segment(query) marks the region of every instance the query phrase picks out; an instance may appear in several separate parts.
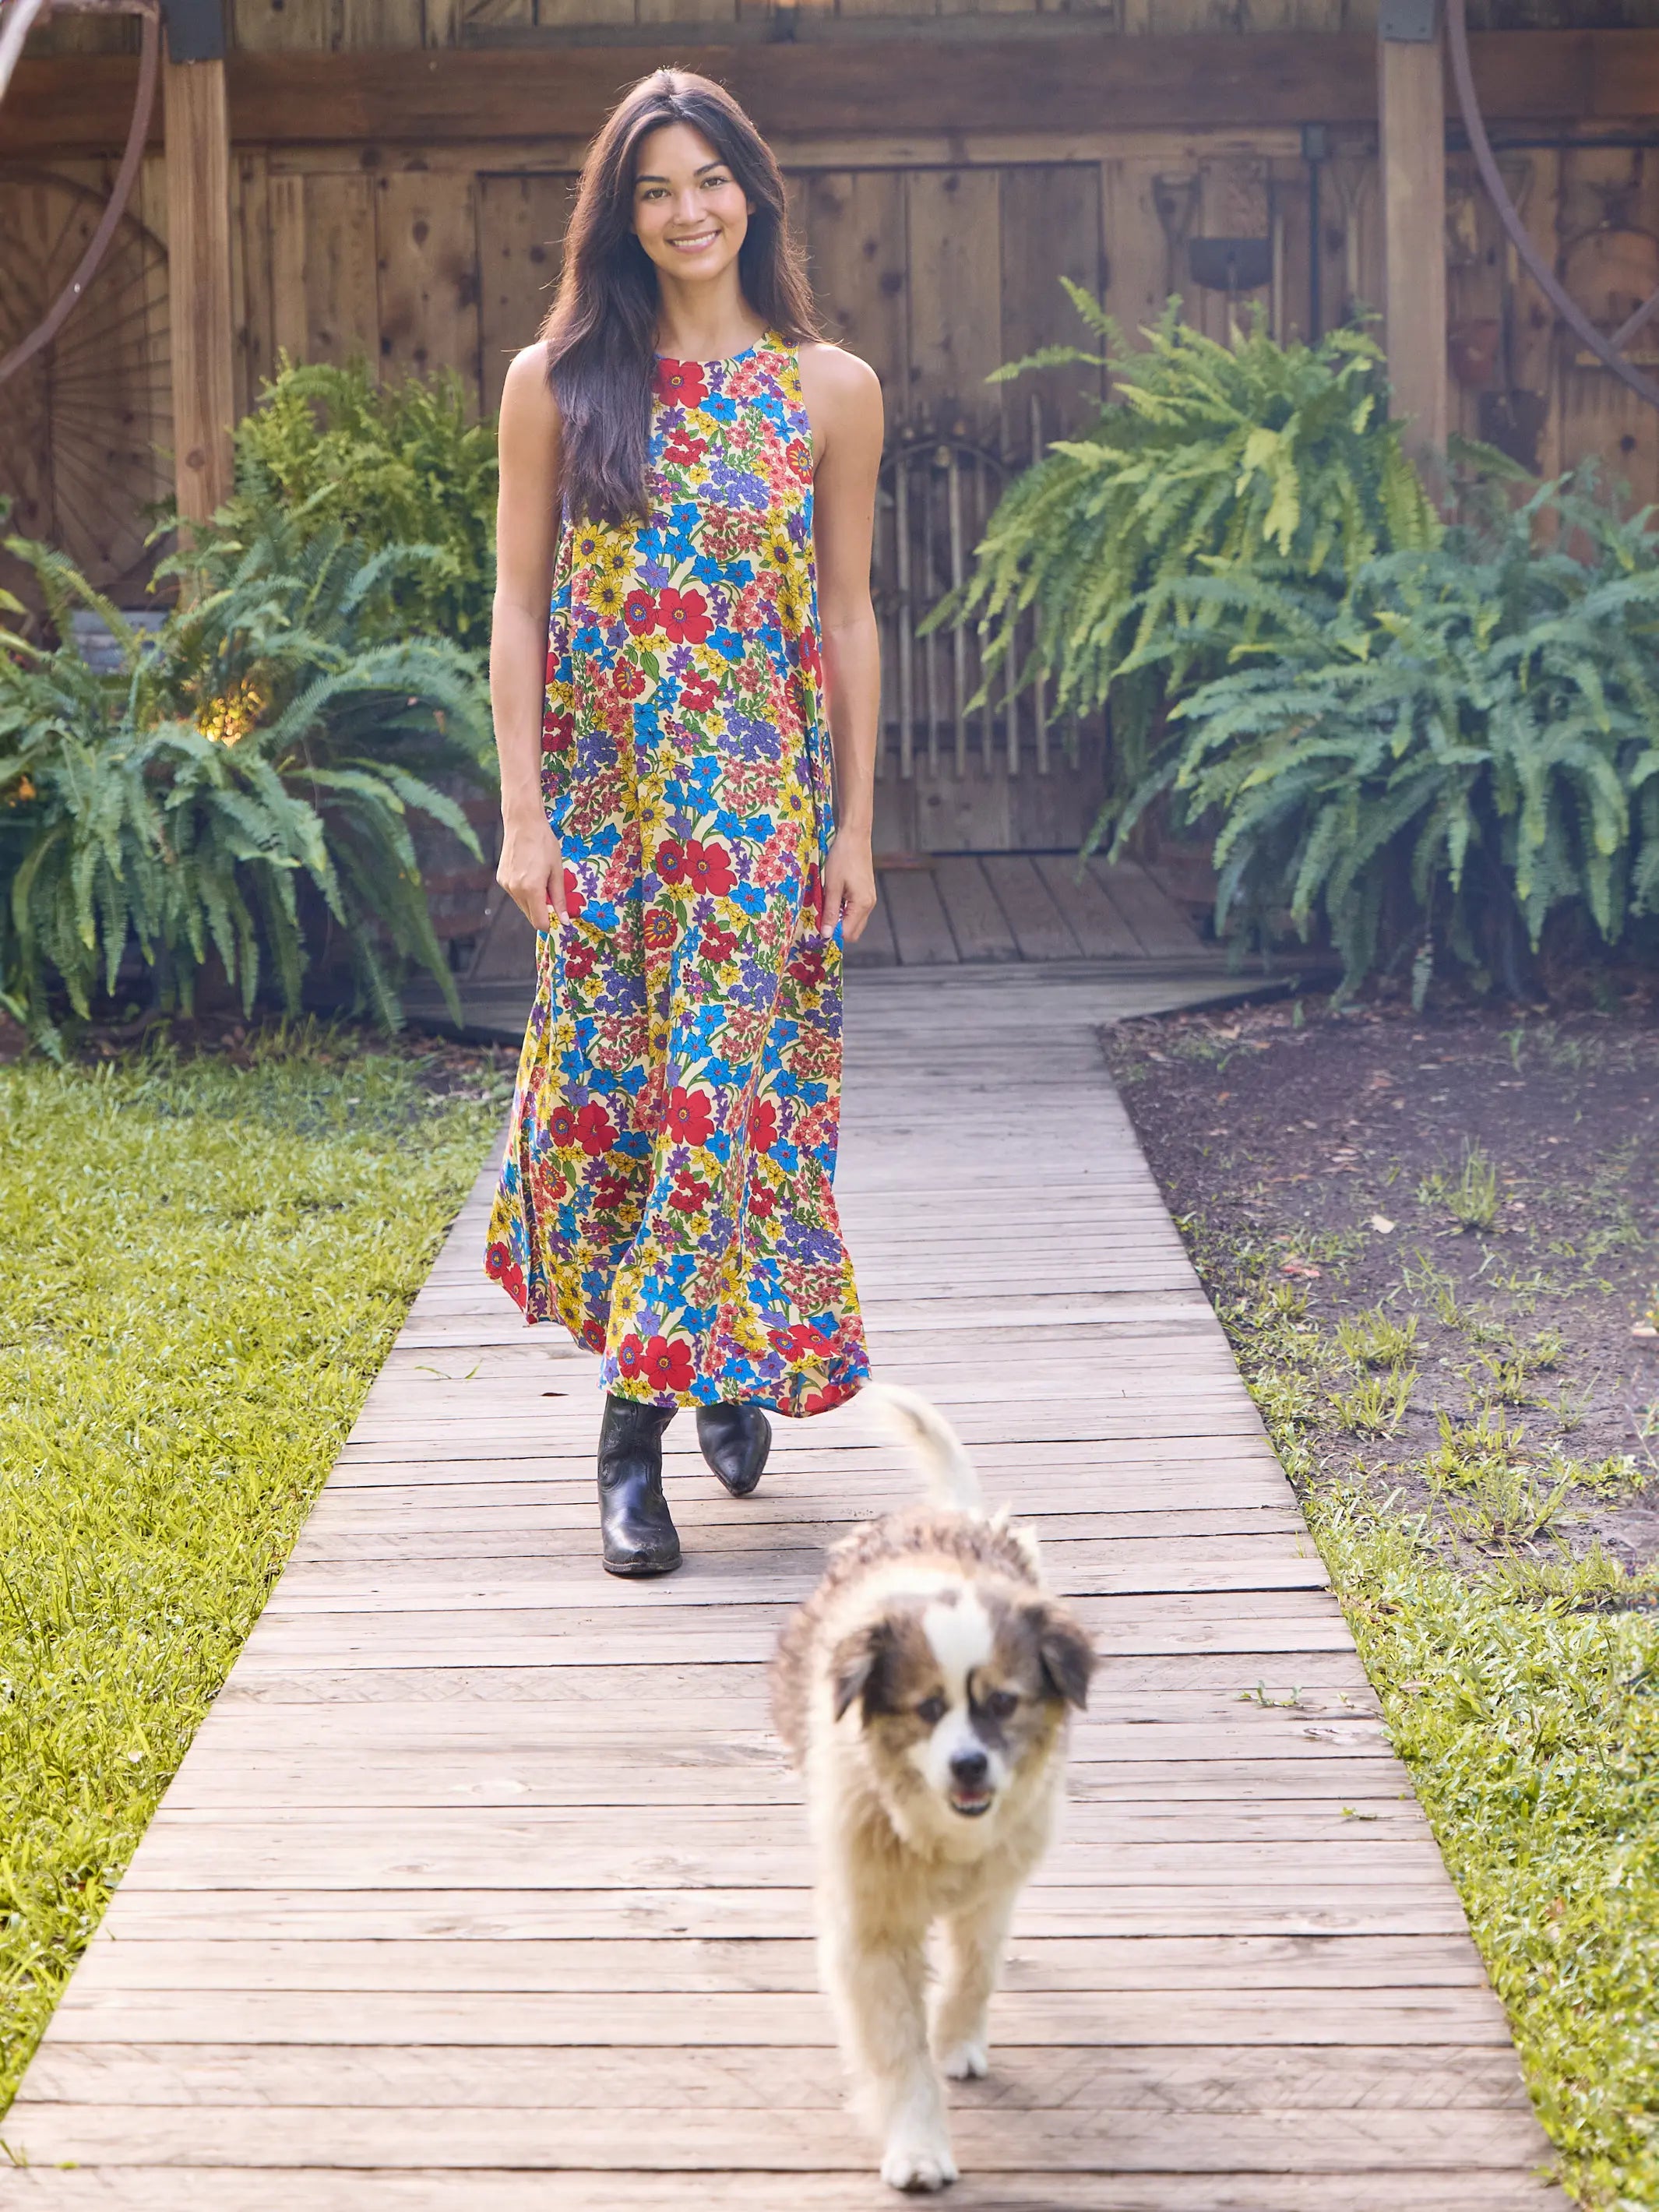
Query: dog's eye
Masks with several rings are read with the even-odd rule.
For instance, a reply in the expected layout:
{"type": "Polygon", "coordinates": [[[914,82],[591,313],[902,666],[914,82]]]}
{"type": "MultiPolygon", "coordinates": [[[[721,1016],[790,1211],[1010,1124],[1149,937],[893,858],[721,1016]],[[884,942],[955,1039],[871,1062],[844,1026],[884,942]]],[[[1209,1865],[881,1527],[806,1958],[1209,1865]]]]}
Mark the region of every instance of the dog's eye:
{"type": "Polygon", "coordinates": [[[946,1701],[943,1696],[936,1694],[921,1702],[915,1710],[916,1717],[928,1727],[935,1726],[944,1717],[947,1709],[946,1701]]]}
{"type": "Polygon", "coordinates": [[[992,1692],[984,1699],[982,1708],[988,1717],[994,1721],[1004,1721],[1011,1717],[1019,1703],[1018,1695],[1008,1690],[999,1690],[992,1692]]]}

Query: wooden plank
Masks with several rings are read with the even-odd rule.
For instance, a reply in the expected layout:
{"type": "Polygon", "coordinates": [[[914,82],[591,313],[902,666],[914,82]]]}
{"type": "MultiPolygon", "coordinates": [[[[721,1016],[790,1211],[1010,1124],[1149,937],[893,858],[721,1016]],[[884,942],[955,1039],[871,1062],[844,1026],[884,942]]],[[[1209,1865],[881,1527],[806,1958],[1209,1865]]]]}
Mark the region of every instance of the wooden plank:
{"type": "Polygon", "coordinates": [[[934,862],[933,872],[954,939],[964,961],[992,962],[1019,959],[1019,947],[987,878],[985,868],[978,855],[943,855],[934,862]]]}
{"type": "Polygon", "coordinates": [[[1429,42],[1383,38],[1379,43],[1381,158],[1385,243],[1385,337],[1393,409],[1407,422],[1413,447],[1434,453],[1443,452],[1449,425],[1445,248],[1446,203],[1444,64],[1439,35],[1429,42]]]}
{"type": "MultiPolygon", "coordinates": [[[[1549,2184],[1510,2171],[1241,2175],[1227,2182],[1226,2212],[1398,2212],[1403,2196],[1413,2212],[1528,2212],[1562,2202],[1549,2184]]],[[[27,2172],[7,2177],[16,2204],[97,2205],[100,2212],[270,2212],[270,2177],[265,2171],[220,2167],[131,2169],[77,2176],[27,2172]]],[[[305,2180],[306,2212],[547,2212],[548,2185],[545,2176],[467,2169],[409,2176],[398,2172],[313,2169],[305,2180]]],[[[776,2212],[779,2193],[775,2175],[727,2173],[667,2175],[622,2170],[561,2175],[557,2212],[776,2212]]],[[[1168,2172],[1113,2179],[1109,2200],[1114,2212],[1217,2212],[1214,2179],[1168,2172]]],[[[869,2180],[846,2175],[791,2175],[788,2190],[791,2212],[865,2212],[872,2202],[869,2180]]],[[[957,2185],[957,2212],[1031,2212],[1030,2191],[993,2177],[957,2185]]],[[[1042,2212],[1100,2212],[1102,2185],[1099,2177],[1048,2174],[1042,2180],[1042,2212]]]]}
{"type": "Polygon", "coordinates": [[[1151,957],[1164,957],[1193,950],[1199,940],[1186,915],[1145,870],[1134,862],[1108,863],[1097,859],[1088,863],[1090,874],[1139,942],[1142,951],[1151,957]]]}
{"type": "MultiPolygon", "coordinates": [[[[458,372],[477,406],[480,392],[477,246],[471,179],[416,171],[380,176],[375,188],[375,242],[377,257],[379,345],[384,374],[426,375],[448,368],[458,372]]],[[[445,71],[464,56],[446,58],[445,71]]]]}
{"type": "Polygon", "coordinates": [[[1139,957],[1143,948],[1132,929],[1092,875],[1071,855],[1052,854],[1034,855],[1034,866],[1084,956],[1120,958],[1139,957]]]}
{"type": "Polygon", "coordinates": [[[909,301],[908,386],[903,410],[910,421],[988,432],[1000,416],[1000,397],[984,380],[1000,364],[1000,321],[1001,286],[998,176],[992,171],[954,168],[912,172],[904,179],[909,301]]]}
{"type": "Polygon", "coordinates": [[[1059,908],[1044,880],[1028,855],[988,855],[984,863],[986,874],[1024,958],[1032,960],[1077,958],[1083,949],[1059,908]]]}
{"type": "Polygon", "coordinates": [[[358,360],[377,376],[381,349],[376,308],[375,194],[372,179],[361,173],[309,175],[303,179],[305,240],[303,283],[306,361],[341,364],[358,360]]]}
{"type": "MultiPolygon", "coordinates": [[[[836,2111],[842,2104],[840,2087],[811,2056],[775,2051],[763,2079],[733,2067],[720,2054],[691,2047],[669,2051],[537,2049],[478,2051],[399,2045],[321,2051],[302,2046],[252,2053],[239,2045],[160,2048],[62,2042],[44,2051],[31,2087],[39,2101],[205,2108],[267,2097],[274,2106],[314,2106],[343,2090],[352,2106],[627,2110],[648,2095],[690,2109],[836,2111]]],[[[1443,2045],[1429,2082],[1415,2054],[1385,2046],[1192,2051],[1178,2045],[1125,2051],[1001,2045],[997,2069],[1009,2102],[1057,2106],[1083,2086],[1102,2110],[1221,2113],[1279,2110],[1523,2110],[1527,2095],[1510,2053],[1443,2045]]]]}
{"type": "Polygon", "coordinates": [[[550,305],[562,270],[563,236],[571,205],[572,179],[564,174],[480,175],[477,185],[483,401],[486,412],[496,410],[507,366],[517,351],[532,342],[550,305]]]}
{"type": "MultiPolygon", "coordinates": [[[[1296,127],[1311,115],[1337,125],[1376,123],[1376,40],[1370,33],[1164,35],[1118,40],[1090,27],[1039,37],[956,37],[945,35],[816,40],[808,67],[795,42],[748,41],[710,48],[704,58],[769,133],[866,136],[902,108],[910,133],[1182,131],[1296,127]]],[[[621,84],[640,75],[638,46],[453,51],[436,72],[421,52],[330,52],[333,0],[235,0],[236,35],[229,70],[234,137],[246,144],[546,143],[550,131],[579,142],[598,127],[621,84]]],[[[1659,114],[1659,32],[1639,30],[1479,32],[1471,40],[1478,88],[1488,121],[1630,122],[1659,114]]],[[[9,155],[118,149],[130,116],[136,64],[126,55],[33,56],[21,62],[0,131],[0,149],[9,155]]]]}
{"type": "Polygon", "coordinates": [[[178,511],[187,520],[210,517],[229,495],[232,478],[231,432],[236,412],[234,337],[236,319],[232,273],[229,138],[224,62],[176,63],[162,63],[167,155],[168,266],[175,483],[178,511]]]}
{"type": "Polygon", "coordinates": [[[931,870],[895,869],[884,872],[882,884],[899,962],[907,965],[956,965],[961,958],[931,870]]]}
{"type": "MultiPolygon", "coordinates": [[[[308,2110],[304,2123],[308,2164],[343,2167],[443,2167],[604,2171],[647,2161],[660,2172],[865,2172],[869,2154],[848,2114],[748,2109],[737,2127],[730,2112],[646,2105],[621,2146],[613,2113],[514,2108],[479,2112],[420,2106],[308,2110]]],[[[1384,2112],[1298,2114],[1292,2128],[1279,2115],[1185,2113],[1181,2123],[1182,2166],[1190,2172],[1423,2172],[1511,2165],[1534,2143],[1530,2116],[1503,2111],[1397,2109],[1384,2112]]],[[[27,2158],[40,2130],[64,2157],[80,2161],[124,2156],[165,2165],[221,2164],[229,2154],[256,2168],[290,2157],[296,2114],[259,2106],[218,2108],[212,2140],[192,2112],[166,2107],[31,2106],[8,2115],[9,2138],[27,2158]]],[[[1171,2150],[1167,2115],[1103,2111],[1024,2113],[1013,2140],[1002,2112],[969,2106],[957,2113],[954,2130],[961,2157],[982,2174],[1131,2173],[1164,2168],[1171,2150]]]]}
{"type": "Polygon", "coordinates": [[[896,420],[903,415],[908,389],[906,302],[907,263],[902,177],[892,169],[816,171],[805,179],[805,238],[813,294],[829,337],[868,362],[881,380],[888,408],[896,420]]]}
{"type": "MultiPolygon", "coordinates": [[[[1001,356],[1010,362],[1052,344],[1070,344],[1095,349],[1060,284],[1067,276],[1096,297],[1104,295],[1108,271],[1102,241],[1102,185],[1099,163],[1035,163],[1006,167],[1000,174],[1001,356]]],[[[1003,390],[1004,450],[1023,455],[1032,451],[1033,434],[1042,441],[1073,433],[1092,415],[1103,395],[1102,372],[1079,367],[1026,374],[1003,390]]]]}

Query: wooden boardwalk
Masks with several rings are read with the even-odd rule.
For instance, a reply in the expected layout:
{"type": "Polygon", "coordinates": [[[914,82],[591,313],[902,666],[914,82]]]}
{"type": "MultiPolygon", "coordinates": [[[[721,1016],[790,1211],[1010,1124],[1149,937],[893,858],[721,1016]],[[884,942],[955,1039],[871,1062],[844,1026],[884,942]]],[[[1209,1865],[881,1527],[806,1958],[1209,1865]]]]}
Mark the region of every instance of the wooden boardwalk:
{"type": "MultiPolygon", "coordinates": [[[[478,1271],[482,1180],[371,1397],[289,1566],[143,1843],[4,2123],[0,2206],[79,2212],[847,2212],[893,2203],[847,2118],[812,1962],[801,1808],[767,1727],[763,1668],[785,1608],[812,1584],[824,1540],[913,1486],[857,1406],[781,1431],[759,1495],[732,1502],[696,1462],[689,1419],[668,1439],[687,1567],[654,1586],[610,1581],[594,1562],[592,1364],[545,1330],[526,1334],[478,1271]]],[[[1092,1024],[1127,1008],[1129,986],[1056,970],[895,971],[854,982],[842,1194],[880,1371],[933,1392],[975,1448],[988,1488],[1039,1523],[1054,1582],[1077,1599],[1105,1656],[1093,1709],[1078,1729],[1065,1834],[1027,1896],[994,2022],[994,2077],[955,2093],[963,2212],[1508,2212],[1561,2202],[1534,2173],[1545,2154],[1498,2008],[1297,1510],[1100,1062],[1092,1024]]]]}

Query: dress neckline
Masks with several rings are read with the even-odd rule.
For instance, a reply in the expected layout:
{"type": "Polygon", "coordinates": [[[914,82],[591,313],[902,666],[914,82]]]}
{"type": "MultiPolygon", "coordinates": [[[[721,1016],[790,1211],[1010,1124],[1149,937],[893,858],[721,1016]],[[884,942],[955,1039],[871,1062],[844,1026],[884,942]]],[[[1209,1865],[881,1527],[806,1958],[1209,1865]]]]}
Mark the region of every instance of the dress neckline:
{"type": "MultiPolygon", "coordinates": [[[[710,359],[688,362],[684,365],[707,369],[732,366],[747,359],[766,348],[773,335],[769,328],[757,340],[738,352],[710,359]]],[[[680,362],[683,357],[659,352],[654,356],[658,362],[671,361],[680,362]]]]}

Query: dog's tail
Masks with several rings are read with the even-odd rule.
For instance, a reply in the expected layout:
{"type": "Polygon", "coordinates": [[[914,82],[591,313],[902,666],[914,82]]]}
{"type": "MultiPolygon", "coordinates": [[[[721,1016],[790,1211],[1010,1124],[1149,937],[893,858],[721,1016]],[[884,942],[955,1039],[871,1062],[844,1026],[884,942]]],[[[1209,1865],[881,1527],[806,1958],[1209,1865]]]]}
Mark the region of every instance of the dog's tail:
{"type": "Polygon", "coordinates": [[[860,1400],[872,1405],[889,1432],[909,1451],[928,1474],[930,1498],[939,1504],[969,1511],[983,1508],[979,1477],[959,1437],[936,1407],[922,1395],[899,1386],[872,1382],[860,1391],[860,1400]]]}

